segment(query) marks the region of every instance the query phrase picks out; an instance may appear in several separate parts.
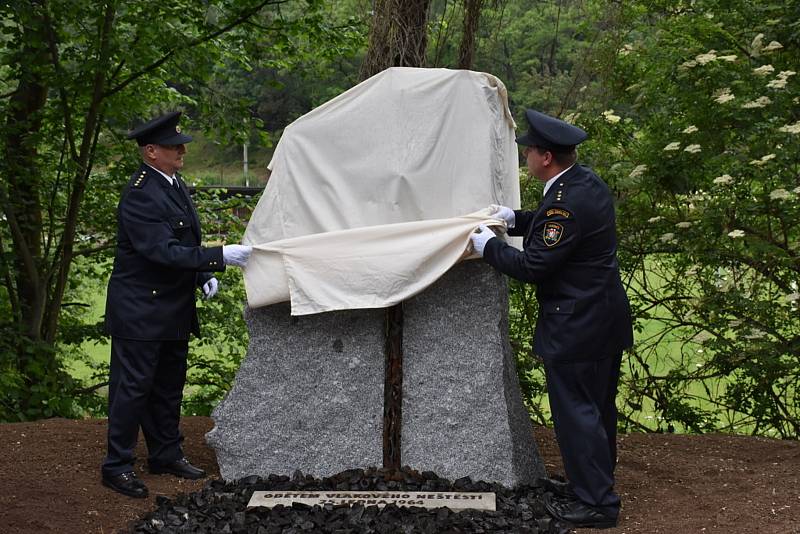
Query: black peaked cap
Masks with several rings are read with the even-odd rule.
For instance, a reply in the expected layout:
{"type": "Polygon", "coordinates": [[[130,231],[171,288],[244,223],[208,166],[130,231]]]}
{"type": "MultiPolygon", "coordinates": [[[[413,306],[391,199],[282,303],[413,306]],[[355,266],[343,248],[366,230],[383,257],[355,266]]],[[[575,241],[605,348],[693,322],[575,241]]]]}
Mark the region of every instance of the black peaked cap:
{"type": "Polygon", "coordinates": [[[192,137],[188,135],[181,133],[181,129],[178,123],[182,113],[179,111],[174,111],[155,118],[135,128],[127,134],[127,139],[136,139],[139,146],[144,146],[149,144],[170,145],[175,145],[184,144],[192,141],[192,137]]]}
{"type": "Polygon", "coordinates": [[[566,152],[587,139],[588,134],[582,129],[561,120],[528,108],[525,113],[529,128],[527,133],[517,138],[516,142],[521,145],[530,146],[536,146],[556,152],[566,152]]]}

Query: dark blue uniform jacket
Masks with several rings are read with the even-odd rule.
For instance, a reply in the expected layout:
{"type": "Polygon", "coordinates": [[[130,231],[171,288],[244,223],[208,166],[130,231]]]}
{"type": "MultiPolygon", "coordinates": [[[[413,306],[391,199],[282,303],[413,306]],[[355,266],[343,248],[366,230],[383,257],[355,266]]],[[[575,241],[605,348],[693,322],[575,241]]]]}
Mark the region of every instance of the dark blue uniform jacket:
{"type": "Polygon", "coordinates": [[[616,254],[615,214],[612,196],[606,184],[589,168],[575,165],[553,184],[536,211],[516,211],[515,226],[508,235],[524,237],[524,248],[522,252],[498,239],[489,239],[484,250],[484,259],[500,271],[516,279],[537,284],[537,299],[540,306],[534,338],[534,352],[541,357],[568,360],[598,359],[617,354],[632,345],[633,339],[629,302],[621,282],[616,254]]]}
{"type": "Polygon", "coordinates": [[[210,271],[224,271],[222,247],[201,247],[201,233],[199,220],[185,184],[179,177],[180,191],[171,186],[163,176],[143,163],[124,188],[118,207],[118,222],[117,245],[113,269],[108,288],[105,321],[106,333],[124,339],[153,341],[186,340],[191,332],[199,336],[199,328],[195,304],[195,290],[211,278],[210,271]]]}

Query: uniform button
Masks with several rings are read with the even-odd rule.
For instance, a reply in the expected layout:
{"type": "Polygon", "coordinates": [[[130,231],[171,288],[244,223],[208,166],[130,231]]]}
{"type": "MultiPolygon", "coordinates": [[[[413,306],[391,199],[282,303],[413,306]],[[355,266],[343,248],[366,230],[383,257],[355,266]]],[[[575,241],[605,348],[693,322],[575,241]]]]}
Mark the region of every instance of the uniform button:
{"type": "Polygon", "coordinates": [[[556,306],[556,311],[560,311],[560,306],[556,306]]]}
{"type": "Polygon", "coordinates": [[[158,294],[157,293],[157,290],[153,290],[152,293],[154,295],[158,294]]]}
{"type": "Polygon", "coordinates": [[[181,225],[182,227],[183,223],[182,220],[181,222],[180,220],[179,225],[181,225]]]}

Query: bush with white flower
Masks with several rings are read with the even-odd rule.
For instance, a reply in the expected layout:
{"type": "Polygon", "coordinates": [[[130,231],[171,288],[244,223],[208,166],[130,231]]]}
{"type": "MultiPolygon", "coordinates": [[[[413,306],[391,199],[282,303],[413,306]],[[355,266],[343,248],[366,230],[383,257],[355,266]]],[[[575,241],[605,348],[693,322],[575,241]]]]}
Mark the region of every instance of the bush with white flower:
{"type": "MultiPolygon", "coordinates": [[[[606,85],[614,88],[582,125],[589,130],[592,141],[581,147],[581,160],[594,167],[616,192],[618,203],[619,256],[638,325],[637,341],[622,381],[623,411],[633,415],[635,406],[652,405],[659,413],[658,423],[635,421],[648,429],[704,431],[742,431],[794,439],[800,436],[800,318],[797,285],[800,281],[800,162],[798,151],[800,88],[800,43],[793,14],[800,13],[800,0],[783,2],[732,0],[719,10],[719,1],[695,0],[690,9],[664,8],[643,0],[626,4],[626,15],[641,21],[639,28],[623,33],[631,48],[625,55],[615,55],[606,85]],[[611,127],[601,113],[612,106],[627,118],[611,127]]],[[[618,50],[617,35],[607,35],[608,46],[618,50]]]]}

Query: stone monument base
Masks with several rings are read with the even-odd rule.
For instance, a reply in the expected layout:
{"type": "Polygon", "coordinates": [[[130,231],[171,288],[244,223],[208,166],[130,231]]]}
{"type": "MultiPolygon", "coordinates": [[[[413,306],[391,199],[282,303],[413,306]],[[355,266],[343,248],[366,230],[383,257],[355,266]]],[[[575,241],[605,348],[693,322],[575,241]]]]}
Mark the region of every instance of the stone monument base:
{"type": "MultiPolygon", "coordinates": [[[[297,469],[320,478],[348,469],[383,465],[384,309],[332,312],[310,316],[290,317],[288,303],[245,311],[251,343],[232,390],[214,411],[215,428],[206,435],[209,443],[216,450],[222,478],[232,480],[251,475],[290,474],[297,469]]],[[[532,433],[532,426],[522,402],[513,355],[508,342],[507,289],[504,277],[483,262],[471,261],[457,265],[429,289],[404,303],[401,463],[421,471],[432,471],[451,480],[464,477],[511,486],[530,484],[545,473],[532,433]]]]}

